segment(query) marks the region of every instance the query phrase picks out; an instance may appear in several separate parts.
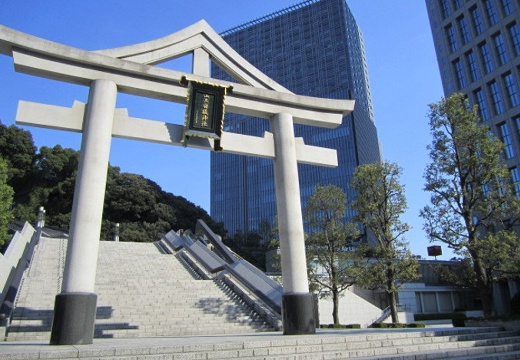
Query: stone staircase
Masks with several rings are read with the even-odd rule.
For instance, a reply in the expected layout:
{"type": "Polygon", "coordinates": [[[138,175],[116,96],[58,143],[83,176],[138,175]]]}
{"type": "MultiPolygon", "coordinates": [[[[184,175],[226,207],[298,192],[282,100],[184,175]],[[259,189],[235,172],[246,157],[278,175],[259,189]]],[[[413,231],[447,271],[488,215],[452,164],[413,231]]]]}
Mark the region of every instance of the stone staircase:
{"type": "Polygon", "coordinates": [[[87,359],[108,360],[137,359],[141,360],[172,359],[213,359],[217,360],[242,359],[250,360],[359,359],[423,360],[428,359],[469,359],[473,360],[520,359],[520,336],[518,331],[503,331],[497,328],[445,328],[443,329],[384,329],[329,331],[320,330],[316,335],[298,335],[284,336],[279,333],[251,334],[246,336],[205,336],[168,338],[98,339],[91,345],[52,346],[30,343],[0,343],[0,358],[17,360],[26,359],[87,359]]]}
{"type": "MultiPolygon", "coordinates": [[[[218,280],[197,280],[174,255],[164,253],[158,243],[141,243],[107,242],[100,243],[95,291],[98,296],[95,330],[95,338],[116,338],[249,333],[273,330],[267,324],[218,280]]],[[[60,290],[67,239],[42,238],[36,250],[33,260],[24,277],[8,332],[7,341],[49,341],[55,296],[60,290]]]]}

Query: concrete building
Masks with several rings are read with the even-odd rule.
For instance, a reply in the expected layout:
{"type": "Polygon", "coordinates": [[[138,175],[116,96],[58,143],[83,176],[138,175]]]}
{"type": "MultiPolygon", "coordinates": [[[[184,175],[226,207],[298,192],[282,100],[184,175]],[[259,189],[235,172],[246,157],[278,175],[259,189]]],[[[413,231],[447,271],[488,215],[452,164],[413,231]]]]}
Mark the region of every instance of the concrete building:
{"type": "MultiPolygon", "coordinates": [[[[468,287],[461,287],[442,279],[439,274],[439,268],[454,268],[458,263],[454,261],[428,260],[419,260],[419,278],[413,281],[402,284],[397,295],[400,322],[405,323],[413,322],[415,315],[419,318],[433,314],[445,313],[444,314],[462,311],[473,316],[481,316],[481,304],[475,289],[468,287]]],[[[366,327],[376,320],[391,321],[386,294],[382,289],[366,289],[354,284],[344,292],[340,299],[340,320],[342,324],[358,323],[366,327]]],[[[273,249],[266,254],[266,273],[275,279],[280,276],[280,253],[278,249],[273,249]]],[[[332,323],[332,298],[319,298],[320,322],[324,324],[332,323]]],[[[509,311],[509,304],[501,303],[496,305],[499,313],[504,314],[509,311]]]]}
{"type": "MultiPolygon", "coordinates": [[[[301,3],[236,27],[222,33],[222,37],[242,56],[268,76],[296,94],[335,99],[355,99],[354,112],[345,117],[341,126],[335,129],[312,128],[302,125],[295,125],[295,135],[303,137],[306,144],[337,149],[338,154],[338,168],[325,168],[302,164],[298,165],[302,207],[305,207],[316,186],[333,184],[343,189],[351,201],[353,194],[349,186],[355,167],[361,164],[377,162],[381,159],[376,127],[374,120],[362,34],[345,0],[308,0],[301,3]]],[[[274,225],[276,206],[272,162],[266,159],[229,154],[211,153],[211,214],[215,221],[223,221],[230,237],[237,233],[247,234],[254,232],[261,234],[274,225]]],[[[270,129],[268,121],[235,114],[225,114],[224,131],[259,136],[270,129]]],[[[228,79],[226,75],[216,66],[212,67],[212,77],[228,79]]]]}
{"type": "Polygon", "coordinates": [[[520,67],[520,2],[516,0],[426,0],[431,27],[445,96],[458,92],[466,94],[471,103],[479,105],[481,118],[486,124],[505,144],[504,157],[510,169],[512,179],[516,185],[517,192],[520,196],[520,67]]]}
{"type": "MultiPolygon", "coordinates": [[[[518,196],[520,196],[520,24],[520,0],[426,0],[427,7],[445,96],[447,97],[456,92],[466,94],[470,102],[479,106],[481,118],[491,131],[497,135],[505,145],[504,157],[510,172],[518,196]]],[[[517,286],[511,282],[495,283],[495,308],[498,313],[507,313],[509,305],[508,299],[517,292],[517,286]]]]}

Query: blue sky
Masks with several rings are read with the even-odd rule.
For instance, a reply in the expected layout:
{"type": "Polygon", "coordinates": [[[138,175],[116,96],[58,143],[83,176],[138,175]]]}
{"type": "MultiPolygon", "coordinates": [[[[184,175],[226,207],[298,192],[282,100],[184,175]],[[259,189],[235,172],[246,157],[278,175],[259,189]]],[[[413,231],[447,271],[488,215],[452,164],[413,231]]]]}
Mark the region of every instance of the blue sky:
{"type": "MultiPolygon", "coordinates": [[[[402,182],[405,186],[409,209],[402,219],[413,227],[406,237],[414,253],[427,258],[426,247],[430,245],[422,229],[422,221],[418,215],[421,208],[428,203],[429,196],[423,192],[424,181],[422,177],[428,158],[426,147],[431,141],[427,120],[428,104],[439,101],[443,94],[424,0],[346,0],[364,35],[374,113],[384,159],[399,164],[403,169],[402,182]]],[[[204,18],[218,32],[298,3],[296,0],[204,0],[192,1],[170,0],[97,0],[81,1],[59,0],[0,0],[0,24],[42,38],[86,50],[99,50],[144,42],[168,35],[204,18]]],[[[159,184],[164,190],[184,197],[209,211],[210,192],[209,153],[201,150],[114,139],[112,145],[110,163],[125,172],[141,174],[159,184]]],[[[18,100],[24,100],[62,106],[71,106],[74,100],[87,102],[88,88],[35,77],[14,72],[12,58],[0,56],[0,118],[5,125],[14,124],[18,100]]],[[[127,107],[130,116],[178,123],[182,123],[184,106],[119,94],[117,107],[127,107]]],[[[80,148],[80,135],[54,130],[24,127],[31,132],[37,147],[59,145],[76,149],[80,148]]],[[[185,62],[179,61],[165,66],[185,71],[185,62]]],[[[450,258],[452,254],[443,246],[445,254],[438,259],[450,258]]]]}

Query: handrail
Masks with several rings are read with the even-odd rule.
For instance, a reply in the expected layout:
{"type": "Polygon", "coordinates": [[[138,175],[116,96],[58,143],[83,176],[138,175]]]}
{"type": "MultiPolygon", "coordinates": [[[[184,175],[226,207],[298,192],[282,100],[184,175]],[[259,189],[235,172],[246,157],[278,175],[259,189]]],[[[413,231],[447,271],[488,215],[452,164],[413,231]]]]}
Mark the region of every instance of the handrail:
{"type": "MultiPolygon", "coordinates": [[[[390,316],[391,312],[391,306],[389,306],[382,310],[381,315],[380,315],[376,318],[365,324],[365,327],[368,327],[374,324],[379,323],[380,323],[390,316]]],[[[407,306],[405,306],[401,304],[397,304],[397,308],[398,312],[407,310],[407,306]]]]}
{"type": "Polygon", "coordinates": [[[381,309],[381,314],[371,320],[363,325],[363,328],[367,328],[373,325],[374,324],[382,322],[385,319],[390,315],[391,309],[390,311],[390,306],[389,306],[382,310],[381,309]]]}
{"type": "Polygon", "coordinates": [[[214,246],[217,253],[228,263],[234,263],[237,259],[232,251],[228,247],[224,245],[219,236],[215,234],[203,220],[197,220],[195,232],[196,236],[203,236],[214,246]]]}
{"type": "Polygon", "coordinates": [[[247,261],[239,258],[224,244],[218,235],[214,234],[202,220],[197,220],[196,237],[189,231],[185,231],[182,235],[171,231],[163,237],[163,240],[176,251],[183,251],[197,261],[189,261],[192,267],[199,266],[201,271],[209,275],[214,274],[214,279],[222,279],[224,274],[231,276],[240,286],[245,288],[267,305],[277,316],[281,316],[281,301],[283,293],[283,287],[247,261]],[[208,247],[208,242],[212,248],[208,247]]]}
{"type": "Polygon", "coordinates": [[[41,228],[35,230],[30,224],[26,222],[21,232],[16,232],[12,239],[6,254],[1,260],[5,261],[5,267],[10,267],[9,274],[3,280],[2,289],[0,309],[0,327],[4,327],[9,323],[18,290],[21,283],[24,272],[29,265],[36,245],[39,241],[41,236],[41,228]],[[15,249],[20,246],[24,246],[23,251],[15,249]]]}

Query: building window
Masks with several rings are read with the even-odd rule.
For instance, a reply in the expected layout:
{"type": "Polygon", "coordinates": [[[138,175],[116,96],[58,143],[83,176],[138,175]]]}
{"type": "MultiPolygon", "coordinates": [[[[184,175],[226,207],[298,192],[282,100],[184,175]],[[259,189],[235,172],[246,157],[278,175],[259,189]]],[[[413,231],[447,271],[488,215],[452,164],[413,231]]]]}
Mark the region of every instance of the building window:
{"type": "Polygon", "coordinates": [[[501,95],[500,90],[498,84],[494,81],[488,84],[495,112],[496,115],[503,113],[504,109],[501,95]]]}
{"type": "Polygon", "coordinates": [[[481,34],[484,30],[484,26],[483,26],[481,13],[479,8],[475,7],[471,9],[470,10],[471,14],[473,23],[474,30],[477,35],[481,34]]]}
{"type": "Polygon", "coordinates": [[[494,0],[484,0],[484,3],[486,10],[488,21],[490,25],[491,26],[495,25],[498,22],[498,18],[497,13],[495,7],[494,0]]]}
{"type": "Polygon", "coordinates": [[[519,97],[517,84],[515,76],[511,73],[509,73],[505,75],[504,74],[503,78],[509,101],[510,106],[513,107],[520,105],[520,97],[519,97]]]}
{"type": "Polygon", "coordinates": [[[516,126],[516,130],[517,138],[520,142],[520,116],[515,117],[517,118],[513,118],[513,121],[516,126]]]}
{"type": "Polygon", "coordinates": [[[516,56],[520,56],[520,29],[519,25],[515,23],[516,24],[513,24],[508,28],[511,39],[515,52],[516,56]]]}
{"type": "Polygon", "coordinates": [[[465,44],[471,41],[471,35],[470,30],[467,23],[466,19],[463,17],[461,17],[457,19],[459,28],[462,35],[463,43],[465,44]]]}
{"type": "MultiPolygon", "coordinates": [[[[484,196],[487,196],[489,193],[489,185],[487,184],[483,184],[482,187],[482,192],[484,196]]],[[[473,221],[475,224],[478,222],[478,218],[476,217],[475,218],[474,216],[473,221]]]]}
{"type": "Polygon", "coordinates": [[[503,123],[499,125],[498,126],[499,130],[501,139],[504,145],[504,149],[505,159],[509,159],[515,156],[514,150],[510,133],[507,123],[503,123]]]}
{"type": "Polygon", "coordinates": [[[454,69],[458,83],[459,90],[465,87],[466,87],[466,79],[464,74],[464,70],[462,66],[462,63],[458,60],[457,60],[453,62],[454,69]]]}
{"type": "Polygon", "coordinates": [[[451,25],[446,28],[446,32],[448,40],[449,45],[452,52],[456,51],[458,48],[457,40],[454,28],[451,25]]]}
{"type": "Polygon", "coordinates": [[[500,65],[502,65],[506,64],[509,60],[509,56],[507,50],[507,49],[503,36],[499,33],[493,37],[494,42],[497,53],[500,63],[500,65]]]}
{"type": "Polygon", "coordinates": [[[510,14],[513,13],[514,9],[514,5],[512,0],[501,0],[502,6],[504,13],[505,17],[506,16],[510,14]]]}
{"type": "Polygon", "coordinates": [[[472,82],[473,81],[475,81],[480,78],[480,70],[474,54],[472,51],[471,51],[466,54],[466,58],[469,68],[472,82]]]}
{"type": "Polygon", "coordinates": [[[517,167],[510,169],[511,178],[516,196],[520,198],[520,171],[517,167]]]}
{"type": "Polygon", "coordinates": [[[441,9],[443,17],[444,18],[446,18],[451,15],[451,9],[448,0],[440,0],[441,9]]]}
{"type": "Polygon", "coordinates": [[[480,88],[474,92],[474,94],[475,100],[479,108],[480,114],[481,117],[483,121],[485,121],[489,119],[489,112],[488,112],[486,100],[483,92],[480,88]]]}
{"type": "Polygon", "coordinates": [[[485,42],[481,44],[480,43],[479,48],[482,58],[482,62],[486,71],[486,73],[490,73],[494,68],[494,66],[489,47],[485,42]]]}
{"type": "Polygon", "coordinates": [[[462,4],[462,0],[453,0],[454,8],[457,9],[461,8],[462,4]]]}

